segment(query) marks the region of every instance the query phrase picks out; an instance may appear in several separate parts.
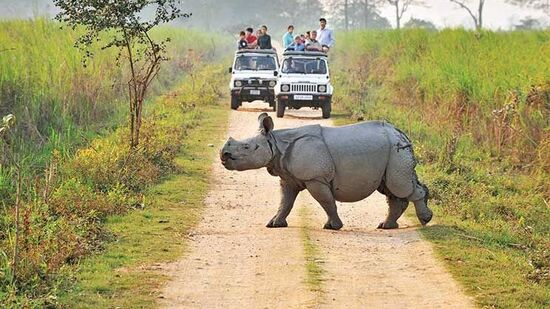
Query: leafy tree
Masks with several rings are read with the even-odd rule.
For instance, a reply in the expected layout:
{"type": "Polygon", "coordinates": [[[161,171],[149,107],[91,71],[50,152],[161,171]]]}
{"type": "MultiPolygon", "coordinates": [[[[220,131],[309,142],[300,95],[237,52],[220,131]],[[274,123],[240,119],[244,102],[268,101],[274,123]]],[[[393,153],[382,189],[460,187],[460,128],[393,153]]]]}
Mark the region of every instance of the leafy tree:
{"type": "Polygon", "coordinates": [[[436,26],[431,22],[426,20],[418,19],[413,17],[404,24],[404,28],[420,28],[432,30],[436,30],[436,26]]]}
{"type": "Polygon", "coordinates": [[[514,29],[517,30],[528,30],[539,29],[543,27],[543,26],[539,19],[534,18],[530,16],[528,16],[520,20],[519,24],[514,25],[514,29]]]}
{"type": "Polygon", "coordinates": [[[400,29],[401,27],[401,20],[404,14],[408,9],[411,5],[423,5],[425,4],[423,0],[387,0],[388,3],[395,8],[396,28],[396,29],[400,29]]]}
{"type": "Polygon", "coordinates": [[[168,37],[160,41],[153,40],[150,35],[150,31],[160,24],[168,22],[182,16],[189,18],[190,14],[182,14],[176,0],[142,0],[120,1],[92,0],[54,0],[55,5],[62,10],[55,16],[57,20],[67,23],[72,29],[82,25],[87,32],[77,39],[75,45],[85,51],[87,58],[92,56],[90,49],[91,45],[99,41],[104,41],[102,48],[119,48],[118,61],[124,55],[130,68],[131,77],[128,83],[130,110],[130,147],[135,148],[139,143],[139,137],[142,119],[142,109],[148,88],[159,72],[161,63],[166,60],[166,43],[170,41],[168,37]],[[144,19],[145,11],[153,11],[151,19],[144,19]]]}
{"type": "Polygon", "coordinates": [[[531,7],[534,8],[539,9],[543,11],[548,15],[550,16],[550,0],[507,0],[507,2],[514,4],[531,7]]]}
{"type": "Polygon", "coordinates": [[[334,0],[329,2],[328,6],[331,12],[333,23],[338,28],[350,30],[350,29],[371,28],[378,29],[391,28],[391,24],[385,17],[381,16],[378,9],[381,4],[381,0],[354,0],[348,1],[338,0],[334,0]]]}
{"type": "Polygon", "coordinates": [[[483,12],[485,1],[486,0],[478,0],[477,6],[476,4],[477,9],[475,9],[471,8],[471,4],[469,0],[448,0],[456,4],[461,8],[465,10],[470,16],[474,22],[474,23],[476,30],[481,30],[483,26],[483,12]]]}

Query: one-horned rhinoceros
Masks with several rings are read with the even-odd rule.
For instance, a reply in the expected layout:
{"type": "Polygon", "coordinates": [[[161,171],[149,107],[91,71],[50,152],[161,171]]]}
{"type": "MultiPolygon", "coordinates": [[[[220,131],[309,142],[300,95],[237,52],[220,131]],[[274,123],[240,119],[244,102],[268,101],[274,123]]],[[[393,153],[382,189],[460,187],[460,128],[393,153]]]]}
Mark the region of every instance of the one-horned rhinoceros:
{"type": "Polygon", "coordinates": [[[275,130],[272,118],[263,112],[258,118],[260,125],[260,134],[242,141],[238,141],[230,137],[220,151],[220,158],[226,169],[241,171],[266,167],[269,173],[280,178],[282,196],[278,213],[268,222],[267,227],[287,227],[286,220],[300,191],[306,189],[321,205],[329,218],[323,228],[339,230],[343,225],[338,215],[335,201],[348,202],[356,202],[369,196],[376,190],[386,195],[389,208],[387,217],[377,228],[389,229],[398,227],[397,220],[407,208],[409,201],[414,203],[417,216],[423,226],[432,219],[432,211],[427,207],[428,191],[426,186],[419,182],[415,169],[416,162],[410,141],[404,133],[388,123],[377,121],[371,121],[340,127],[323,127],[319,125],[309,125],[296,128],[275,130]]]}

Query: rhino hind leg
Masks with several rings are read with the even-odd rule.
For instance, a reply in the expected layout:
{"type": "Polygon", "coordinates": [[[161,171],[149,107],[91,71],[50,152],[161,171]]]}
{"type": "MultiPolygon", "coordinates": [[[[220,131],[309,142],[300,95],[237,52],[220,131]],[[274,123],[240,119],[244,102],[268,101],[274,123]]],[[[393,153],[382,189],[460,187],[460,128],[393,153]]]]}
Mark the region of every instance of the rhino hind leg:
{"type": "Polygon", "coordinates": [[[399,227],[397,221],[401,216],[407,208],[409,203],[408,199],[400,198],[397,197],[392,194],[388,194],[387,197],[388,207],[389,205],[388,213],[386,219],[378,225],[378,228],[383,229],[394,229],[399,227]]]}
{"type": "Polygon", "coordinates": [[[417,217],[422,225],[428,224],[432,217],[432,211],[428,208],[427,203],[429,193],[427,187],[419,181],[415,169],[416,161],[411,147],[400,148],[399,143],[391,152],[385,176],[385,188],[388,192],[386,195],[390,194],[398,198],[407,200],[414,203],[417,217]]]}

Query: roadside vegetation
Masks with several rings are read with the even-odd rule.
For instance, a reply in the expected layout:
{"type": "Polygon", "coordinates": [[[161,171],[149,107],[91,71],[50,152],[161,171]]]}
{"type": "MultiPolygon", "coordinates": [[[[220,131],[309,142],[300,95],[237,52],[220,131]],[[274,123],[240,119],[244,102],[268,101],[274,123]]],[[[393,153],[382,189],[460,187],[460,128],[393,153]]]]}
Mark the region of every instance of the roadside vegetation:
{"type": "Polygon", "coordinates": [[[431,190],[431,206],[434,211],[435,222],[420,232],[435,245],[436,251],[481,306],[490,307],[550,307],[550,143],[550,31],[503,32],[452,30],[435,31],[421,30],[375,32],[363,31],[339,35],[339,45],[346,48],[336,48],[332,56],[333,80],[335,84],[335,106],[349,114],[350,118],[339,122],[376,119],[385,119],[403,129],[415,143],[415,150],[419,163],[419,174],[431,190]]]}
{"type": "Polygon", "coordinates": [[[127,85],[122,85],[129,68],[116,66],[116,52],[96,50],[95,57],[83,67],[81,53],[72,46],[80,30],[60,29],[60,24],[43,19],[32,21],[16,21],[2,22],[0,29],[0,68],[0,113],[16,115],[16,122],[0,143],[2,151],[0,160],[0,302],[8,306],[38,307],[59,305],[58,297],[74,285],[75,266],[88,256],[105,250],[107,243],[120,241],[119,235],[104,225],[111,216],[122,216],[131,210],[148,211],[153,204],[148,198],[150,188],[172,174],[187,172],[177,158],[188,132],[202,121],[204,109],[218,101],[222,70],[218,65],[207,65],[225,45],[221,38],[217,44],[198,32],[166,27],[158,29],[158,35],[169,33],[172,39],[167,53],[172,59],[164,65],[152,91],[153,96],[171,89],[185,77],[185,86],[159,99],[152,99],[146,106],[140,146],[131,152],[126,141],[128,135],[125,92],[127,85]],[[20,213],[18,252],[14,253],[15,235],[16,169],[12,159],[16,159],[21,167],[20,213]]]}

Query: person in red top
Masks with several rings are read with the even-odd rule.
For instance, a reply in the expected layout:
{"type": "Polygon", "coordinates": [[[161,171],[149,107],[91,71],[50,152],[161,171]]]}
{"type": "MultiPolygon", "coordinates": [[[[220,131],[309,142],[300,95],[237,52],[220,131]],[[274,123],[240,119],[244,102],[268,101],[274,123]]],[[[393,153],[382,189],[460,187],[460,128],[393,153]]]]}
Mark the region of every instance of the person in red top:
{"type": "Polygon", "coordinates": [[[245,41],[246,40],[248,44],[248,48],[256,48],[257,44],[257,38],[254,34],[253,36],[253,29],[249,27],[249,28],[246,29],[245,41]]]}

